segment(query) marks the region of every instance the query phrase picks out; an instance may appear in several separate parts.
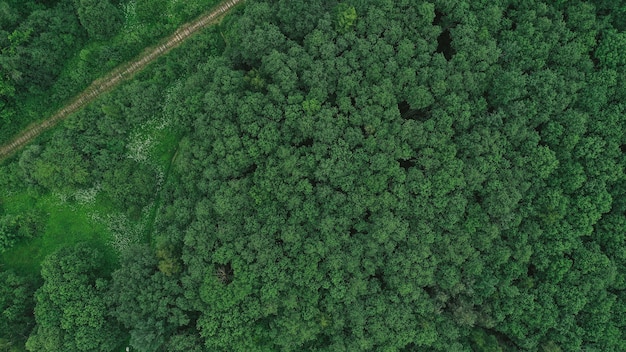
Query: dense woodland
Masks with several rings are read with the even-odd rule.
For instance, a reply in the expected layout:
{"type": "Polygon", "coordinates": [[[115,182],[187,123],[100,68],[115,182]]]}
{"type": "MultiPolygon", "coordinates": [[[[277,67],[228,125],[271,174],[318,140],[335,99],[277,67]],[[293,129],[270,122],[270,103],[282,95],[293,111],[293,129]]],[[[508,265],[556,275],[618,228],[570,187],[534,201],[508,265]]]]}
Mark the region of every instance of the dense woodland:
{"type": "MultiPolygon", "coordinates": [[[[247,1],[217,26],[213,26],[0,165],[0,351],[133,351],[588,351],[626,351],[626,2],[609,0],[433,0],[247,1]]],[[[106,51],[101,43],[124,43],[121,33],[145,32],[156,39],[210,6],[166,0],[98,0],[18,1],[0,1],[0,129],[23,125],[35,118],[19,108],[23,99],[38,101],[67,87],[74,94],[93,76],[141,50],[106,51]],[[77,55],[86,59],[80,79],[69,79],[77,55]],[[90,55],[119,55],[115,61],[90,55]]]]}

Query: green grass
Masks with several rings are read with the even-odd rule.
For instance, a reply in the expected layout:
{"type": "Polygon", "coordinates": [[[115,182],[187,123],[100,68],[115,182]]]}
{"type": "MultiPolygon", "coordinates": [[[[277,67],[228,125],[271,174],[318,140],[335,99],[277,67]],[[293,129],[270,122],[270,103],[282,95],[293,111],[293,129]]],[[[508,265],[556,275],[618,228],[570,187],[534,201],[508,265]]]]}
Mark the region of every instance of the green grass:
{"type": "Polygon", "coordinates": [[[168,182],[171,166],[177,154],[179,143],[182,137],[178,129],[172,126],[167,126],[160,129],[156,123],[149,123],[141,128],[136,138],[142,139],[149,138],[154,141],[148,151],[147,162],[151,164],[163,174],[162,184],[160,184],[151,207],[145,216],[147,217],[143,231],[142,237],[145,242],[153,243],[153,236],[154,226],[158,211],[161,206],[161,193],[168,182]]]}
{"type": "Polygon", "coordinates": [[[151,153],[153,159],[157,163],[165,170],[169,169],[173,157],[178,147],[179,142],[181,138],[180,133],[167,128],[155,132],[153,136],[157,141],[151,153]]]}
{"type": "Polygon", "coordinates": [[[12,214],[18,214],[34,210],[44,213],[43,229],[41,235],[33,239],[19,243],[1,256],[1,262],[7,267],[21,272],[38,273],[40,268],[40,264],[46,256],[52,253],[61,247],[82,242],[89,242],[98,247],[105,248],[107,243],[112,237],[106,225],[91,218],[90,214],[98,211],[98,202],[92,205],[85,205],[62,203],[55,195],[46,195],[38,198],[26,191],[5,198],[5,212],[12,214]]]}

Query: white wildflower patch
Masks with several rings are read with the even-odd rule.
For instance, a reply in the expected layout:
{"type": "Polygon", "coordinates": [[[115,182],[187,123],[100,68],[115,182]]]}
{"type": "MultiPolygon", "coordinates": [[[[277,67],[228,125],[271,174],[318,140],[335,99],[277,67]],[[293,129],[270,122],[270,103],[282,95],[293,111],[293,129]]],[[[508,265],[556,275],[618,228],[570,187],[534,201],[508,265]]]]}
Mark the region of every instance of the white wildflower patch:
{"type": "Polygon", "coordinates": [[[180,78],[177,81],[170,85],[166,88],[165,93],[164,104],[162,109],[163,113],[163,117],[167,122],[172,124],[173,120],[170,115],[170,111],[179,103],[176,93],[177,92],[183,89],[183,82],[180,78]]]}
{"type": "Polygon", "coordinates": [[[154,120],[155,126],[154,125],[155,130],[162,130],[172,125],[171,120],[164,114],[159,118],[154,120]]]}
{"type": "Polygon", "coordinates": [[[53,192],[53,197],[57,199],[58,200],[60,204],[65,204],[68,202],[69,196],[68,194],[62,192],[56,191],[53,192]]]}
{"type": "Polygon", "coordinates": [[[130,0],[127,4],[121,3],[120,5],[124,13],[124,20],[125,18],[124,24],[125,30],[129,31],[130,30],[137,26],[136,4],[136,0],[130,0]]]}
{"type": "MultiPolygon", "coordinates": [[[[164,106],[163,113],[158,116],[155,116],[138,128],[131,134],[130,141],[127,145],[127,157],[138,162],[150,165],[159,170],[159,165],[152,165],[150,158],[150,154],[157,143],[153,136],[155,131],[161,131],[172,126],[173,122],[171,118],[165,112],[165,108],[164,106]]],[[[167,90],[165,96],[165,107],[172,98],[172,92],[175,88],[171,85],[167,90]]]]}
{"type": "Polygon", "coordinates": [[[97,213],[91,214],[91,220],[104,223],[112,234],[112,239],[109,244],[114,248],[119,251],[127,249],[133,244],[139,243],[141,240],[141,235],[143,227],[143,224],[138,224],[133,222],[125,215],[120,213],[116,214],[109,214],[102,216],[97,213]]]}
{"type": "MultiPolygon", "coordinates": [[[[156,172],[156,193],[160,192],[165,183],[165,167],[158,162],[158,156],[154,155],[160,141],[155,137],[163,133],[157,133],[173,126],[174,120],[168,112],[167,106],[175,101],[174,92],[182,86],[182,80],[168,87],[165,93],[165,102],[162,114],[153,117],[131,132],[126,148],[126,157],[142,164],[147,165],[156,172]]],[[[105,224],[112,235],[111,246],[117,250],[122,251],[128,248],[133,244],[140,243],[145,232],[150,226],[150,221],[159,221],[150,216],[156,203],[152,202],[144,207],[139,222],[131,220],[123,213],[102,215],[95,213],[91,215],[92,220],[105,224]]],[[[85,191],[74,198],[86,201],[94,200],[99,188],[85,191]]]]}
{"type": "Polygon", "coordinates": [[[131,139],[131,140],[127,146],[127,157],[140,163],[147,163],[151,149],[152,149],[155,143],[152,136],[144,134],[136,133],[131,139]]]}
{"type": "Polygon", "coordinates": [[[156,183],[156,192],[158,193],[163,185],[165,180],[165,174],[161,169],[157,170],[157,173],[156,178],[157,176],[156,183]]]}
{"type": "Polygon", "coordinates": [[[98,184],[93,187],[85,189],[80,189],[75,191],[72,195],[73,199],[79,204],[84,205],[91,205],[95,203],[97,195],[101,188],[100,184],[98,184]]]}

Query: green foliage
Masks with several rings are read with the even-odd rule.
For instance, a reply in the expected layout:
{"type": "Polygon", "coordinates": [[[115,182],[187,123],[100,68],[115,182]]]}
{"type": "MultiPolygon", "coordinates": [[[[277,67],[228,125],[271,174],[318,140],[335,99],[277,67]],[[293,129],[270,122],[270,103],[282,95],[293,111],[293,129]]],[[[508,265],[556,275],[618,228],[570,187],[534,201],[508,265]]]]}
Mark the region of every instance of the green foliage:
{"type": "Polygon", "coordinates": [[[90,179],[90,175],[88,170],[82,162],[82,158],[79,152],[75,149],[66,144],[57,144],[56,146],[47,149],[40,154],[41,148],[36,145],[29,147],[29,151],[23,154],[19,162],[27,179],[31,180],[35,183],[51,190],[60,190],[65,191],[71,188],[87,186],[90,179]]]}
{"type": "Polygon", "coordinates": [[[130,343],[133,348],[142,351],[157,351],[164,342],[166,336],[172,333],[173,329],[189,324],[189,319],[179,306],[177,299],[183,292],[176,277],[172,277],[174,272],[164,273],[159,269],[163,254],[156,254],[146,246],[135,246],[127,250],[121,259],[120,268],[113,273],[112,284],[108,294],[108,301],[112,306],[112,315],[127,327],[130,332],[130,343]]]}
{"type": "Polygon", "coordinates": [[[103,224],[94,220],[92,215],[95,210],[100,210],[100,204],[91,204],[79,209],[70,204],[62,204],[56,197],[23,191],[12,196],[2,199],[8,203],[6,218],[17,218],[17,234],[25,236],[19,238],[11,248],[2,254],[2,264],[10,268],[36,275],[40,269],[40,264],[46,256],[54,252],[64,245],[73,245],[79,242],[90,241],[97,244],[102,244],[111,240],[109,231],[103,224]]]}
{"type": "Polygon", "coordinates": [[[120,9],[112,4],[109,0],[74,0],[77,14],[81,24],[87,32],[90,38],[97,40],[107,39],[116,33],[122,25],[122,13],[120,9]]]}
{"type": "Polygon", "coordinates": [[[313,115],[317,113],[321,110],[321,105],[319,101],[318,101],[314,98],[308,100],[304,100],[302,103],[302,108],[304,112],[308,115],[313,115]]]}
{"type": "Polygon", "coordinates": [[[254,89],[259,91],[263,89],[266,85],[265,80],[263,79],[258,71],[254,69],[253,69],[247,73],[245,78],[247,83],[254,89]]]}
{"type": "MultiPolygon", "coordinates": [[[[72,202],[49,215],[42,238],[60,240],[64,227],[72,233],[89,225],[88,214],[126,213],[143,233],[154,234],[149,244],[118,244],[121,261],[109,279],[89,249],[64,250],[44,262],[44,285],[36,296],[38,326],[29,339],[30,349],[91,349],[81,338],[92,332],[74,317],[76,301],[92,312],[93,325],[117,328],[93,341],[106,350],[110,335],[142,351],[422,351],[617,351],[626,349],[626,257],[623,253],[626,203],[624,96],[620,21],[605,12],[620,6],[601,1],[431,1],[416,5],[408,1],[364,0],[347,3],[282,1],[252,2],[218,28],[198,38],[70,120],[56,132],[8,164],[0,182],[7,190],[19,183],[18,191],[2,198],[7,219],[16,219],[52,191],[68,194],[81,187],[98,190],[93,205],[76,205],[78,222],[68,222],[72,202]],[[40,200],[22,200],[27,191],[40,200]]],[[[128,17],[150,31],[148,2],[137,2],[140,12],[128,17]]],[[[15,263],[24,243],[18,243],[2,257],[15,263]]],[[[177,23],[172,14],[151,16],[161,23],[177,23]]],[[[81,56],[93,62],[98,47],[88,47],[81,56]]],[[[167,12],[184,5],[167,2],[167,12]]],[[[132,239],[131,226],[121,233],[132,239]]]]}
{"type": "Polygon", "coordinates": [[[130,159],[126,159],[119,163],[116,168],[106,171],[103,176],[103,190],[110,198],[116,208],[127,209],[129,213],[136,217],[138,216],[141,210],[154,196],[156,181],[156,176],[155,172],[151,167],[141,163],[134,162],[130,159]]]}
{"type": "Polygon", "coordinates": [[[24,215],[17,215],[17,216],[8,214],[0,217],[0,253],[4,252],[12,247],[20,241],[30,239],[36,236],[41,222],[42,215],[36,210],[32,210],[24,215]]]}
{"type": "Polygon", "coordinates": [[[164,20],[165,15],[167,14],[168,0],[138,0],[135,4],[136,8],[135,10],[137,18],[140,22],[147,23],[154,22],[159,23],[164,20]]]}
{"type": "Polygon", "coordinates": [[[10,2],[2,1],[0,4],[0,27],[4,30],[8,30],[15,26],[18,22],[20,18],[20,15],[17,8],[13,6],[10,2]]]}
{"type": "MultiPolygon", "coordinates": [[[[198,194],[194,216],[190,223],[167,220],[186,231],[182,255],[188,292],[200,288],[199,329],[207,347],[213,350],[267,349],[374,350],[419,347],[430,350],[503,350],[552,348],[575,350],[595,342],[576,334],[575,324],[586,324],[583,318],[567,321],[564,317],[591,307],[584,298],[599,294],[616,281],[615,271],[601,256],[577,252],[587,246],[572,231],[592,235],[594,227],[611,208],[610,184],[617,180],[617,154],[605,150],[607,127],[594,137],[585,132],[590,111],[603,112],[615,83],[610,72],[594,72],[588,33],[598,27],[581,15],[565,27],[560,12],[544,4],[514,7],[468,3],[455,9],[438,2],[418,9],[375,1],[354,10],[361,15],[352,35],[345,30],[340,39],[330,18],[321,14],[317,27],[293,43],[278,41],[273,51],[264,49],[269,38],[281,38],[275,28],[286,28],[265,3],[249,8],[239,24],[252,35],[232,45],[231,59],[246,69],[240,76],[259,71],[264,79],[264,87],[237,88],[237,70],[215,60],[179,89],[189,95],[179,116],[196,115],[189,138],[195,152],[181,154],[181,165],[201,164],[194,175],[180,168],[183,194],[198,194]],[[582,273],[576,265],[583,256],[597,258],[591,266],[606,273],[590,292],[568,280],[582,273]],[[449,28],[453,55],[446,60],[431,43],[437,36],[434,20],[449,28]],[[233,282],[225,285],[199,263],[233,264],[233,282]],[[598,157],[606,161],[607,182],[596,182],[598,157]],[[590,82],[568,73],[578,70],[605,78],[590,82]],[[192,107],[194,101],[208,102],[208,111],[192,107]]],[[[180,196],[170,207],[189,201],[187,196],[180,196]]]]}
{"type": "Polygon", "coordinates": [[[503,350],[500,346],[495,336],[489,335],[486,331],[482,330],[474,330],[472,333],[472,341],[474,345],[473,348],[475,351],[492,352],[503,352],[503,350]]]}
{"type": "Polygon", "coordinates": [[[102,253],[83,244],[70,248],[64,248],[46,258],[42,266],[43,285],[36,293],[35,315],[37,323],[34,332],[29,338],[26,344],[27,349],[31,351],[58,351],[62,350],[85,351],[113,351],[119,348],[122,335],[117,323],[108,316],[108,309],[105,299],[108,282],[100,277],[107,270],[102,253]]]}
{"type": "Polygon", "coordinates": [[[0,141],[5,142],[30,123],[52,113],[94,80],[119,64],[136,56],[147,46],[157,43],[162,37],[171,33],[179,25],[196,17],[216,5],[216,0],[165,1],[133,2],[123,1],[63,0],[40,3],[33,0],[20,1],[4,1],[0,3],[0,141]]]}
{"type": "Polygon", "coordinates": [[[345,3],[340,3],[337,7],[337,27],[342,31],[347,31],[353,27],[358,17],[357,12],[354,6],[351,6],[345,3]]]}
{"type": "Polygon", "coordinates": [[[34,296],[35,286],[37,283],[33,278],[19,275],[12,270],[0,271],[0,311],[2,318],[0,321],[0,347],[10,351],[9,347],[3,347],[2,342],[6,341],[8,346],[12,345],[16,348],[26,340],[35,322],[32,312],[35,305],[34,296]]]}
{"type": "Polygon", "coordinates": [[[35,11],[23,21],[19,25],[8,37],[10,45],[2,50],[3,58],[0,62],[8,77],[21,92],[27,89],[33,91],[50,87],[59,74],[64,61],[68,59],[70,54],[82,40],[76,17],[71,14],[67,4],[61,3],[53,8],[35,11]]]}
{"type": "Polygon", "coordinates": [[[34,117],[24,114],[26,102],[42,91],[50,88],[61,73],[63,65],[77,47],[83,43],[83,37],[79,23],[68,1],[58,2],[49,7],[35,5],[31,2],[10,2],[0,2],[0,12],[5,20],[0,22],[0,140],[5,141],[22,127],[28,124],[34,117]]]}
{"type": "Polygon", "coordinates": [[[595,53],[595,57],[599,60],[602,65],[608,68],[615,68],[626,65],[626,58],[623,54],[626,49],[626,33],[618,32],[614,30],[609,30],[604,33],[595,53]]]}
{"type": "Polygon", "coordinates": [[[181,269],[180,264],[176,256],[175,249],[170,245],[160,245],[156,252],[156,255],[159,260],[157,266],[160,272],[161,272],[167,276],[171,276],[180,272],[181,269]]]}

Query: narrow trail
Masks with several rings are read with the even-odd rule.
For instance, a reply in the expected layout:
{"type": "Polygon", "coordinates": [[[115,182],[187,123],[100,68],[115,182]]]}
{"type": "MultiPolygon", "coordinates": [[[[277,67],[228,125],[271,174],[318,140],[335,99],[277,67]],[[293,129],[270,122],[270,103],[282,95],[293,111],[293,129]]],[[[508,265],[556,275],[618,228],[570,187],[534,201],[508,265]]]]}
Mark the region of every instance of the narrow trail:
{"type": "Polygon", "coordinates": [[[153,47],[148,48],[134,60],[121,65],[102,77],[96,80],[87,88],[73,99],[64,107],[45,120],[31,125],[25,129],[5,145],[0,146],[0,160],[9,156],[32,141],[42,133],[53,127],[59,122],[94,101],[101,95],[107,92],[120,83],[131,78],[136,73],[140,71],[160,57],[180,45],[187,39],[205,27],[215,22],[235,6],[245,0],[224,0],[212,11],[191,22],[186,23],[161,43],[153,47]]]}

